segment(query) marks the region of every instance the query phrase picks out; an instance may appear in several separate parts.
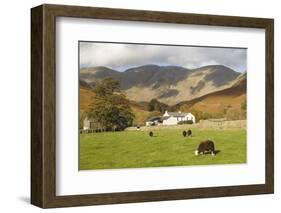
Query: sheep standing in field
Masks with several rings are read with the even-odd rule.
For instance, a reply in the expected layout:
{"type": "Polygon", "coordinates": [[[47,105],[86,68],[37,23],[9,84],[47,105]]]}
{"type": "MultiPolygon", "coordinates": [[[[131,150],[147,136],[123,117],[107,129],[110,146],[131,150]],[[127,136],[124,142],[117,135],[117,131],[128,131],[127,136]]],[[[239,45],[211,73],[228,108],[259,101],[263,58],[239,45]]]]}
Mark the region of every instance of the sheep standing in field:
{"type": "Polygon", "coordinates": [[[183,137],[186,137],[187,133],[185,130],[182,132],[183,137]]]}
{"type": "Polygon", "coordinates": [[[149,133],[150,138],[151,137],[153,137],[153,132],[151,130],[149,133]]]}
{"type": "Polygon", "coordinates": [[[201,154],[205,155],[204,154],[209,152],[213,155],[211,156],[215,156],[216,154],[214,142],[210,140],[205,140],[207,141],[204,141],[200,143],[195,151],[195,154],[196,156],[201,154]]]}
{"type": "Polygon", "coordinates": [[[187,136],[190,137],[188,136],[192,136],[192,131],[189,129],[187,132],[187,136]]]}

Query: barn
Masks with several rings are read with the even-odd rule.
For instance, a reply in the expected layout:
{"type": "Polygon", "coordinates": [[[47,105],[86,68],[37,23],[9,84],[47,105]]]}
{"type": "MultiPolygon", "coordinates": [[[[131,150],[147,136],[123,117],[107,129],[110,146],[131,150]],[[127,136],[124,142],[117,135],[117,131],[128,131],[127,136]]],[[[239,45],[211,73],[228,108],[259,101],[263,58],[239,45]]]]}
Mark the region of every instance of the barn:
{"type": "Polygon", "coordinates": [[[162,116],[153,116],[155,117],[151,117],[147,122],[146,120],[146,126],[153,126],[158,125],[162,123],[162,116]]]}

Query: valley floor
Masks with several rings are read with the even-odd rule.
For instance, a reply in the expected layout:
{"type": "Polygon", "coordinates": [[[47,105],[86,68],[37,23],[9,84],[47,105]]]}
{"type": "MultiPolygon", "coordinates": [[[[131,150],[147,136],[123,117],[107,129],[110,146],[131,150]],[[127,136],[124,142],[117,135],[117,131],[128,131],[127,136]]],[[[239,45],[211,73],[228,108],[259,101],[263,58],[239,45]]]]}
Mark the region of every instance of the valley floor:
{"type": "Polygon", "coordinates": [[[111,132],[84,134],[80,134],[80,170],[106,169],[129,168],[157,167],[180,166],[200,165],[219,164],[235,164],[246,163],[246,130],[208,130],[192,129],[193,133],[193,137],[182,137],[182,130],[174,129],[167,129],[154,131],[154,137],[149,137],[148,131],[133,131],[111,132]],[[214,140],[216,148],[219,152],[216,156],[211,156],[210,154],[195,156],[194,151],[199,143],[207,139],[214,140]]]}

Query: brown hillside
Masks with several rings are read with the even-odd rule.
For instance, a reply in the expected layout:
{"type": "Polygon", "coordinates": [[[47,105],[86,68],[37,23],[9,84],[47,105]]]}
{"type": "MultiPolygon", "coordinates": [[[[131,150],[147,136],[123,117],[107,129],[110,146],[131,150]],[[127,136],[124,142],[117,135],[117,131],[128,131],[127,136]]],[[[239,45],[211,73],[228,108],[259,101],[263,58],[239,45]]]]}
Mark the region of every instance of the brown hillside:
{"type": "Polygon", "coordinates": [[[85,111],[88,110],[91,103],[92,99],[94,95],[94,94],[91,90],[84,87],[80,87],[80,109],[81,111],[85,111]]]}
{"type": "MultiPolygon", "coordinates": [[[[146,104],[144,103],[138,103],[131,101],[130,104],[132,110],[135,116],[134,121],[133,120],[134,125],[144,125],[148,118],[152,117],[153,116],[159,115],[159,112],[150,112],[146,110],[146,104]]],[[[84,87],[80,87],[80,111],[83,112],[87,111],[89,108],[93,98],[95,94],[89,89],[84,87]]]]}
{"type": "MultiPolygon", "coordinates": [[[[171,107],[170,111],[174,111],[193,112],[200,120],[200,116],[195,112],[205,113],[205,119],[211,117],[230,117],[230,119],[245,119],[245,111],[242,107],[246,100],[246,75],[242,74],[233,84],[231,87],[199,97],[189,101],[185,101],[177,104],[171,107]]],[[[133,112],[135,114],[134,125],[144,125],[147,120],[151,117],[160,115],[160,112],[151,112],[147,111],[147,103],[143,102],[137,102],[131,100],[130,105],[133,112]]],[[[84,87],[80,87],[80,110],[83,112],[87,111],[92,101],[94,94],[89,88],[84,87]]]]}
{"type": "Polygon", "coordinates": [[[208,94],[192,100],[188,101],[182,102],[174,106],[173,107],[174,110],[191,111],[193,110],[200,111],[208,113],[220,113],[225,110],[231,108],[240,110],[241,108],[242,103],[245,102],[246,98],[246,76],[244,75],[238,80],[240,81],[235,82],[233,86],[229,88],[208,94]]]}

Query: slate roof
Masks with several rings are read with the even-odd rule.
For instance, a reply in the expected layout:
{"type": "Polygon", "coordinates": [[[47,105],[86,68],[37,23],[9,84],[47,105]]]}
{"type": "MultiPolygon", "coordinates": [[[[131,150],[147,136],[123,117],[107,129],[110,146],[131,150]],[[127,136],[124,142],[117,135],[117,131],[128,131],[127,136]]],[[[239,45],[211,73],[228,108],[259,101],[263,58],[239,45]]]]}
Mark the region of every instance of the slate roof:
{"type": "Polygon", "coordinates": [[[161,120],[163,118],[160,116],[155,116],[151,117],[148,121],[152,121],[161,120]]]}
{"type": "Polygon", "coordinates": [[[162,117],[162,119],[163,121],[168,119],[172,116],[166,116],[162,117]]]}
{"type": "Polygon", "coordinates": [[[188,115],[188,113],[184,113],[174,112],[166,112],[170,115],[168,116],[179,117],[184,117],[188,115]]]}

